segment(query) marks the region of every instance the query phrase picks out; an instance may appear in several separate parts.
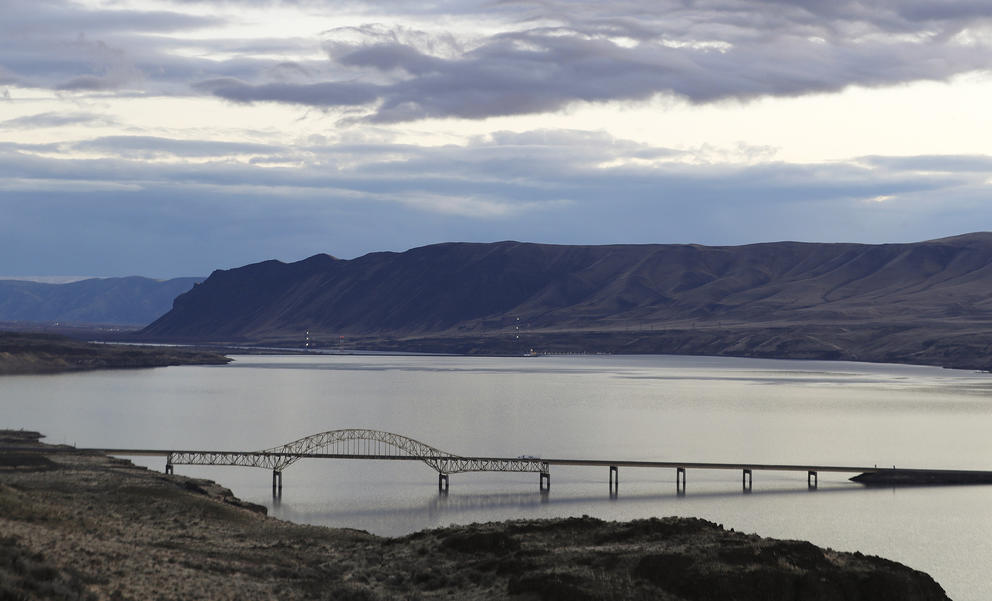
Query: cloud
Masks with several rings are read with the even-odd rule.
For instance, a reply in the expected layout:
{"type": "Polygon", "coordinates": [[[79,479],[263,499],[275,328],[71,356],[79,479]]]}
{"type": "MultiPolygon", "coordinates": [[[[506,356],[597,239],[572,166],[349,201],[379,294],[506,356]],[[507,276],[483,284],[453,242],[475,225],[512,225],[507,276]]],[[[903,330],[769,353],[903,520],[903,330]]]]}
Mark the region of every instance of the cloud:
{"type": "Polygon", "coordinates": [[[89,8],[80,3],[63,0],[4,0],[0,25],[0,34],[8,36],[56,36],[65,34],[74,35],[80,32],[95,34],[126,32],[153,33],[166,33],[179,32],[219,25],[223,21],[215,17],[194,15],[178,12],[118,9],[107,9],[89,8]]]}
{"type": "Polygon", "coordinates": [[[64,83],[57,85],[56,89],[62,91],[95,91],[112,90],[118,88],[123,82],[118,78],[89,75],[83,75],[75,77],[64,83]]]}
{"type": "MultiPolygon", "coordinates": [[[[52,181],[91,186],[112,184],[134,190],[211,190],[218,195],[276,195],[289,203],[321,198],[330,204],[364,202],[418,209],[423,215],[444,214],[489,221],[515,220],[528,213],[550,211],[574,214],[578,207],[609,209],[632,203],[651,215],[651,205],[666,206],[679,213],[709,216],[745,201],[755,214],[785,212],[820,203],[835,203],[841,215],[848,203],[889,196],[892,206],[929,193],[947,199],[977,191],[988,193],[988,157],[944,157],[943,163],[933,157],[866,157],[848,162],[798,165],[770,162],[751,165],[695,162],[693,151],[654,147],[620,139],[598,132],[540,130],[520,133],[500,132],[475,138],[465,144],[434,147],[388,144],[335,143],[303,146],[170,139],[150,136],[113,136],[53,145],[1,145],[0,154],[0,189],[30,190],[33,180],[39,189],[50,189],[52,181]],[[165,164],[148,160],[167,157],[173,159],[165,164]]],[[[632,210],[611,220],[638,222],[643,215],[632,210]]],[[[601,221],[596,218],[575,230],[593,231],[601,221]]]]}
{"type": "MultiPolygon", "coordinates": [[[[365,121],[386,124],[433,118],[472,119],[560,111],[576,103],[638,102],[661,96],[702,103],[838,91],[850,86],[887,86],[920,80],[943,81],[962,73],[992,68],[992,11],[986,3],[971,0],[798,2],[762,0],[687,3],[680,0],[620,0],[605,5],[598,1],[439,2],[426,4],[353,2],[348,9],[381,24],[338,27],[306,39],[296,37],[244,38],[171,35],[225,24],[225,18],[182,13],[191,4],[233,11],[231,2],[179,2],[175,11],[106,10],[55,0],[39,4],[15,0],[1,21],[0,60],[14,80],[71,92],[106,91],[124,87],[162,94],[207,94],[238,103],[271,102],[360,112],[365,121]],[[300,58],[323,45],[327,59],[300,58]],[[89,47],[68,42],[83,31],[89,47]]],[[[278,3],[304,11],[327,7],[323,2],[278,3]]],[[[259,11],[266,2],[249,3],[259,11]]]]}
{"type": "MultiPolygon", "coordinates": [[[[988,157],[865,157],[846,162],[801,165],[767,162],[749,165],[697,161],[694,150],[676,150],[618,139],[600,131],[539,130],[523,132],[498,132],[473,138],[464,144],[427,147],[386,143],[329,142],[321,144],[290,146],[209,140],[187,140],[148,136],[105,136],[81,141],[38,145],[0,144],[0,178],[29,180],[110,181],[122,184],[165,186],[176,184],[238,188],[278,189],[305,195],[327,191],[406,202],[405,195],[423,196],[429,194],[479,199],[510,205],[573,199],[614,199],[625,194],[674,198],[682,191],[691,191],[691,196],[715,198],[761,190],[767,202],[874,197],[982,184],[990,165],[988,157]],[[147,161],[165,155],[179,159],[164,165],[147,161]],[[103,159],[81,158],[98,153],[103,159]],[[258,167],[269,162],[277,167],[258,167]]],[[[433,201],[424,205],[444,206],[451,204],[433,201]]]]}
{"type": "Polygon", "coordinates": [[[98,126],[102,127],[116,125],[117,121],[111,117],[99,114],[82,112],[67,113],[57,112],[47,112],[0,121],[0,129],[21,129],[54,128],[77,125],[86,126],[98,126]]]}
{"type": "Polygon", "coordinates": [[[592,3],[514,3],[522,17],[558,24],[510,29],[460,41],[448,32],[413,31],[402,26],[387,30],[380,26],[351,27],[332,30],[325,45],[333,69],[349,68],[357,74],[351,81],[288,87],[258,84],[224,88],[199,87],[238,102],[273,101],[325,107],[366,103],[369,122],[390,123],[442,117],[471,119],[557,111],[577,102],[641,101],[664,94],[697,103],[838,91],[851,85],[882,86],[920,80],[945,80],[956,74],[992,67],[987,36],[964,42],[955,36],[972,27],[987,33],[990,10],[976,3],[950,3],[934,9],[920,4],[846,3],[841,8],[813,3],[752,2],[745,0],[714,5],[703,4],[622,2],[606,11],[592,3]]]}
{"type": "Polygon", "coordinates": [[[294,260],[322,251],[346,257],[379,250],[398,250],[443,240],[489,241],[507,239],[573,244],[676,242],[730,244],[777,240],[892,242],[933,238],[977,229],[975,224],[992,222],[988,157],[967,155],[938,157],[862,157],[846,162],[803,164],[764,162],[751,165],[697,161],[695,151],[656,147],[593,131],[537,130],[483,134],[460,144],[427,147],[343,138],[298,145],[258,144],[145,136],[104,136],[81,141],[31,145],[7,142],[0,147],[0,256],[26,257],[25,270],[44,274],[46,263],[64,271],[89,272],[97,264],[106,275],[140,273],[162,276],[198,273],[270,258],[294,260]]]}
{"type": "Polygon", "coordinates": [[[214,157],[222,158],[232,155],[268,155],[281,151],[282,147],[265,144],[257,144],[238,142],[227,142],[211,140],[186,140],[147,136],[108,136],[64,145],[64,150],[79,152],[100,152],[133,159],[142,159],[169,156],[191,158],[214,157]]]}
{"type": "MultiPolygon", "coordinates": [[[[5,0],[0,6],[0,83],[13,83],[21,86],[46,88],[68,92],[106,92],[125,87],[156,93],[175,93],[175,81],[180,81],[185,94],[193,73],[203,73],[208,64],[210,72],[222,75],[240,74],[244,66],[243,60],[233,59],[219,66],[215,62],[181,55],[197,42],[173,35],[221,25],[225,22],[218,17],[190,15],[177,12],[110,9],[86,6],[66,0],[46,0],[42,2],[23,0],[5,0]]],[[[251,72],[259,71],[260,65],[253,62],[251,72]]],[[[229,39],[217,44],[230,44],[229,39]]]]}
{"type": "Polygon", "coordinates": [[[194,85],[196,89],[210,92],[217,96],[236,102],[246,102],[265,101],[286,102],[314,106],[327,107],[364,105],[374,101],[377,97],[374,86],[355,82],[327,82],[312,84],[274,83],[259,85],[251,85],[233,78],[224,78],[199,82],[194,85]]]}
{"type": "Polygon", "coordinates": [[[924,155],[922,156],[896,157],[870,156],[857,159],[859,163],[886,170],[901,170],[932,173],[968,173],[987,174],[992,173],[992,156],[956,155],[924,155]]]}

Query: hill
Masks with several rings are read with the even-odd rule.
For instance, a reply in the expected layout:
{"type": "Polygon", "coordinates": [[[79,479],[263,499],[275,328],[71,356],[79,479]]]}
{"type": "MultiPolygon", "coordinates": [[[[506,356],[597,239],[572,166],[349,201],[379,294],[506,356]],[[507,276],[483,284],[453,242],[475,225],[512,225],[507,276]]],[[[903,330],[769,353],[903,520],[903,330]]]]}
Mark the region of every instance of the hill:
{"type": "Polygon", "coordinates": [[[926,242],[878,245],[783,242],[737,246],[661,245],[563,246],[505,242],[487,244],[449,243],[416,248],[402,253],[374,253],[348,261],[321,254],[292,264],[270,261],[213,273],[206,281],[176,299],[172,310],[141,332],[151,338],[301,344],[307,329],[313,339],[332,346],[341,342],[401,350],[514,353],[524,351],[646,352],[899,361],[977,367],[992,365],[992,233],[978,233],[926,242]]]}
{"type": "Polygon", "coordinates": [[[53,322],[144,326],[166,313],[175,297],[187,291],[202,278],[180,278],[161,280],[134,276],[115,278],[94,278],[63,284],[56,284],[17,280],[0,280],[0,322],[53,322]]]}
{"type": "Polygon", "coordinates": [[[799,600],[948,601],[945,591],[927,574],[882,558],[821,548],[806,541],[767,539],[695,518],[656,518],[626,522],[604,522],[591,516],[451,526],[413,533],[400,538],[384,538],[353,529],[333,529],[289,523],[265,516],[265,507],[245,503],[213,481],[157,473],[99,453],[38,443],[39,433],[9,430],[0,432],[0,591],[3,599],[43,600],[148,599],[201,599],[364,600],[409,599],[610,601],[614,599],[680,601],[734,599],[738,601],[799,600]]]}

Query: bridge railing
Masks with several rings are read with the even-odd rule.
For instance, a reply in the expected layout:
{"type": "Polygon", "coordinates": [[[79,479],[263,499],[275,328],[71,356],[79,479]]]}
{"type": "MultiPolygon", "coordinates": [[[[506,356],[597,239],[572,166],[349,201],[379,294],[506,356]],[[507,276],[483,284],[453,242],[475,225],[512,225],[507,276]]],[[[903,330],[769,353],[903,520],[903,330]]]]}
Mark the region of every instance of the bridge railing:
{"type": "Polygon", "coordinates": [[[541,491],[550,489],[550,466],[600,466],[609,468],[611,494],[619,487],[619,467],[676,468],[676,489],[684,494],[687,469],[738,470],[742,471],[742,485],[745,491],[751,490],[752,471],[805,471],[810,489],[817,488],[819,472],[842,472],[862,474],[851,479],[868,484],[933,483],[942,484],[965,483],[992,483],[992,471],[886,468],[857,466],[690,462],[537,458],[532,456],[506,457],[473,457],[456,455],[408,437],[389,432],[367,429],[343,429],[319,433],[279,446],[257,451],[220,451],[117,449],[88,449],[116,455],[166,455],[166,472],[172,473],[174,465],[223,465],[265,468],[273,471],[273,490],[281,490],[282,470],[303,458],[323,458],[421,461],[439,473],[439,488],[447,490],[448,474],[471,472],[528,472],[540,474],[541,491]]]}
{"type": "Polygon", "coordinates": [[[167,457],[167,465],[225,465],[264,468],[279,472],[302,458],[341,458],[395,460],[420,460],[440,474],[471,472],[530,472],[547,473],[549,468],[546,462],[534,457],[502,458],[488,457],[464,457],[437,448],[408,437],[384,431],[365,429],[344,429],[319,433],[279,446],[259,451],[247,452],[203,451],[171,451],[167,457]]]}

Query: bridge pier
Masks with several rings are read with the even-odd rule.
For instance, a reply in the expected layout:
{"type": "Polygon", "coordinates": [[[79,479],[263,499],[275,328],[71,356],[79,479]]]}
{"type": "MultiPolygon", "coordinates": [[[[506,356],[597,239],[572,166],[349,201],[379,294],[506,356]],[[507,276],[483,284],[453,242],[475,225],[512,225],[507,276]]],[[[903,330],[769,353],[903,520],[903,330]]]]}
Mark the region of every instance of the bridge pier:
{"type": "Polygon", "coordinates": [[[610,465],[609,470],[609,487],[611,495],[615,495],[618,491],[619,485],[619,480],[618,467],[610,465]]]}
{"type": "Polygon", "coordinates": [[[439,492],[447,493],[449,489],[449,477],[447,474],[439,473],[439,479],[438,484],[439,492]]]}
{"type": "Polygon", "coordinates": [[[540,475],[539,485],[540,491],[545,492],[550,491],[550,472],[541,472],[540,475]]]}
{"type": "Polygon", "coordinates": [[[742,487],[744,492],[751,492],[752,488],[752,469],[744,469],[742,475],[742,487]]]}
{"type": "Polygon", "coordinates": [[[165,470],[165,474],[170,475],[174,474],[174,469],[173,464],[169,463],[166,463],[165,470]]]}
{"type": "Polygon", "coordinates": [[[808,473],[808,488],[812,490],[817,489],[818,483],[818,472],[810,470],[808,473]]]}
{"type": "Polygon", "coordinates": [[[274,469],[273,474],[272,486],[273,490],[273,495],[281,494],[282,486],[282,472],[274,469]]]}
{"type": "Polygon", "coordinates": [[[686,485],[686,471],[684,467],[678,467],[676,475],[676,490],[677,494],[685,495],[686,485]]]}

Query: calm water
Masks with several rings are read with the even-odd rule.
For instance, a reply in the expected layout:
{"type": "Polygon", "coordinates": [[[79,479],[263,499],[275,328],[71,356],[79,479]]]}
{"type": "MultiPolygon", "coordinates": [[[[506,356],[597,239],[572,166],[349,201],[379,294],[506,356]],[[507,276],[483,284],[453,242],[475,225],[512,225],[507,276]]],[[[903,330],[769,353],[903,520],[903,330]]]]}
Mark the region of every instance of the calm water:
{"type": "MultiPolygon", "coordinates": [[[[50,441],[84,446],[250,450],[270,447],[325,430],[360,427],[393,431],[458,454],[574,458],[857,465],[979,469],[992,469],[992,376],[960,371],[889,365],[654,356],[499,358],[332,356],[320,357],[243,357],[225,367],[189,367],[0,378],[0,424],[44,431],[50,441]]],[[[452,523],[589,514],[609,520],[671,515],[700,516],[736,529],[774,537],[805,539],[837,549],[885,556],[931,573],[957,601],[984,601],[992,597],[987,567],[992,559],[992,487],[868,489],[847,482],[844,475],[821,474],[819,490],[807,491],[804,473],[755,472],[751,495],[740,492],[740,472],[688,471],[687,495],[676,496],[674,470],[621,469],[619,496],[610,498],[606,468],[552,468],[551,494],[540,495],[537,474],[455,474],[447,497],[438,496],[436,474],[421,463],[309,460],[286,469],[281,502],[273,504],[270,472],[247,468],[176,466],[177,473],[217,479],[244,499],[268,505],[273,515],[295,521],[360,528],[389,536],[452,523]]],[[[148,459],[143,463],[161,471],[165,459],[148,459]]]]}

